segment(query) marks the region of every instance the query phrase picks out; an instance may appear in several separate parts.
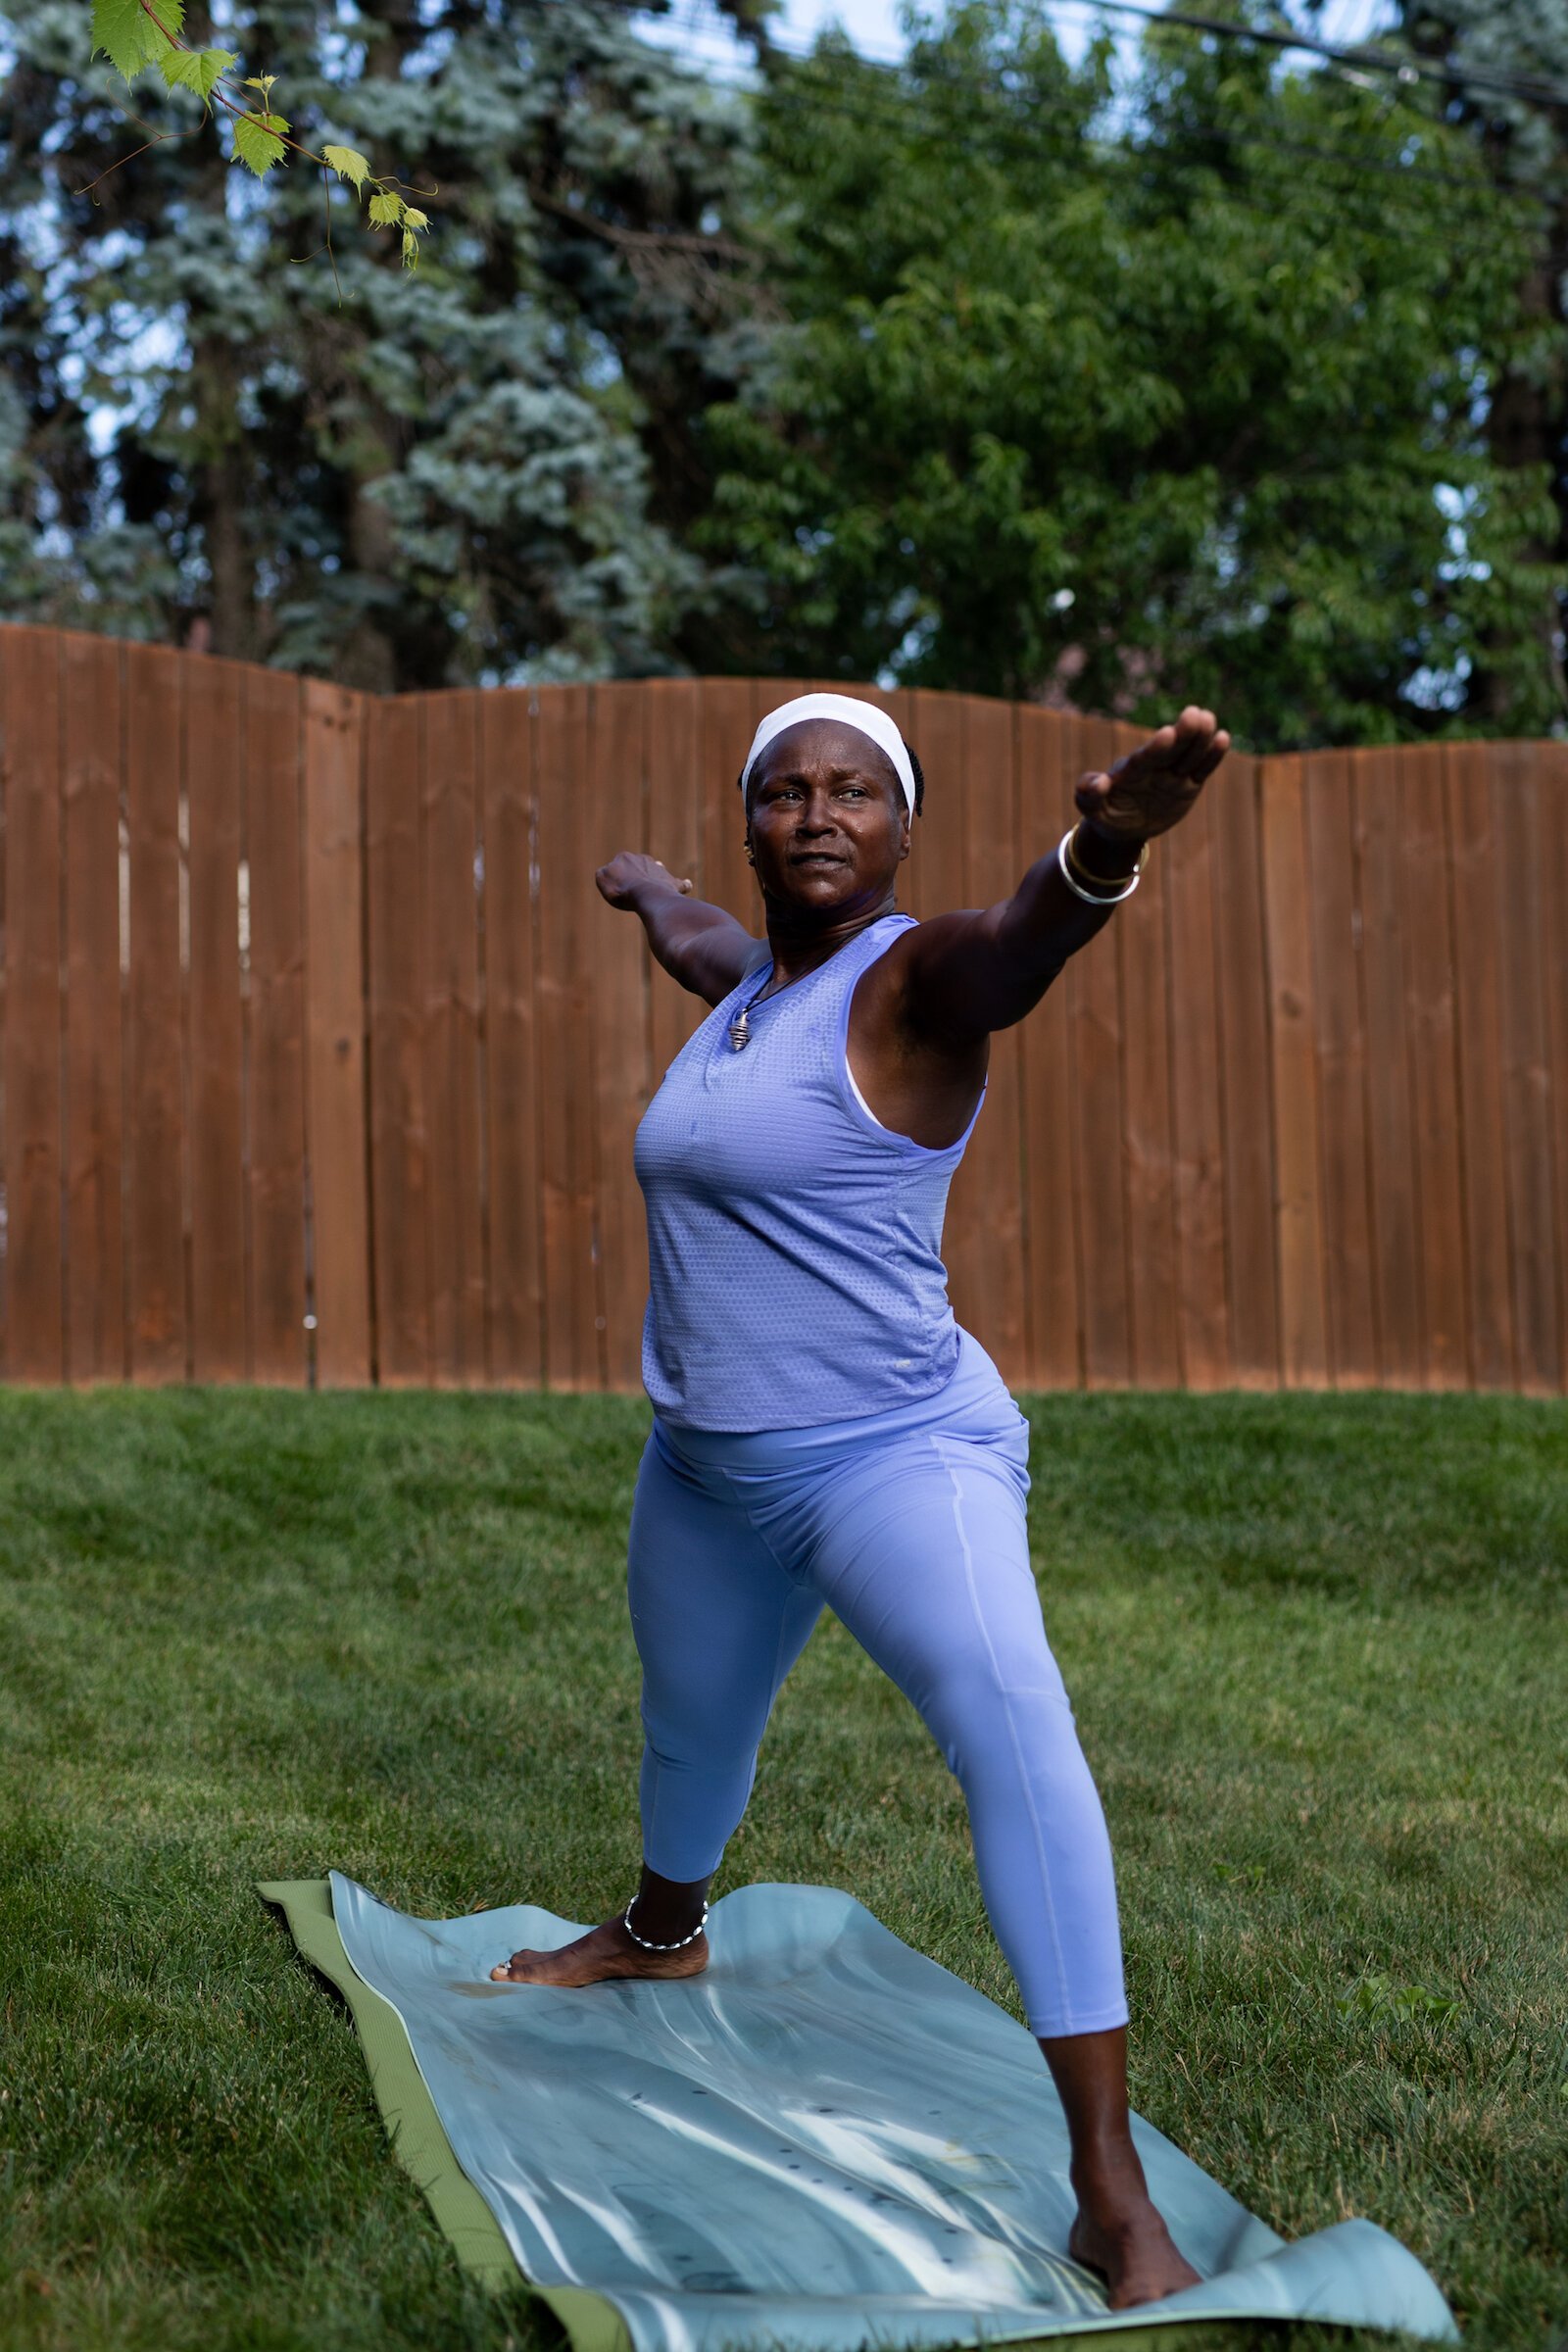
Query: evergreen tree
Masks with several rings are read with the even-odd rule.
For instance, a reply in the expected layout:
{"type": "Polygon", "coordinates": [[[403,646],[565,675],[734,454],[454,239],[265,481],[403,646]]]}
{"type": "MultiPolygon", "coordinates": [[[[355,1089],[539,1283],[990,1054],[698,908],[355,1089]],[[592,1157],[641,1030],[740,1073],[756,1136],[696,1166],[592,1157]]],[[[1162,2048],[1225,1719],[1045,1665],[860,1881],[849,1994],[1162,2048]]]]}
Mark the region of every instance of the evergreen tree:
{"type": "Polygon", "coordinates": [[[248,0],[238,16],[190,10],[186,37],[223,41],[247,72],[271,73],[296,136],[359,149],[376,170],[435,183],[421,266],[403,270],[396,228],[367,233],[339,188],[329,259],[323,175],[298,164],[257,182],[231,167],[192,97],[144,74],[128,94],[101,60],[89,69],[86,10],[75,0],[6,0],[11,50],[0,245],[0,612],[207,644],[217,652],[313,669],[380,691],[491,676],[599,674],[668,667],[700,639],[713,585],[685,540],[708,493],[695,436],[704,407],[739,383],[754,337],[751,296],[728,216],[747,122],[741,105],[642,36],[614,0],[248,0]]]}
{"type": "Polygon", "coordinates": [[[707,539],[767,576],[770,588],[730,654],[736,664],[1056,698],[1148,720],[1188,698],[1211,704],[1253,746],[1383,740],[1457,726],[1542,728],[1556,710],[1535,624],[1555,584],[1544,468],[1490,446],[1487,413],[1504,368],[1529,352],[1515,292],[1536,216],[1493,185],[1471,144],[1404,98],[1331,74],[1283,70],[1274,52],[1159,26],[1147,42],[1139,83],[1115,109],[1102,47],[1072,71],[1028,6],[977,0],[924,30],[897,74],[830,46],[800,68],[777,62],[761,112],[758,184],[778,285],[795,321],[763,375],[714,419],[726,472],[707,539]],[[1534,644],[1509,673],[1501,705],[1477,706],[1474,671],[1489,645],[1534,644]]]}

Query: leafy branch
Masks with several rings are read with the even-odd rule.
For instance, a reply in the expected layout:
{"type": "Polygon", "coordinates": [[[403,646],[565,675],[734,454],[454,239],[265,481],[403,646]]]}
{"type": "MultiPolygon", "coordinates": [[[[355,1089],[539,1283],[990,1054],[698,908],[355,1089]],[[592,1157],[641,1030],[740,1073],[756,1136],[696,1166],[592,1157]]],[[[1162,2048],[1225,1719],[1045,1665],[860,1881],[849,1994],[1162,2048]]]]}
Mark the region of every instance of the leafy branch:
{"type": "MultiPolygon", "coordinates": [[[[232,160],[262,179],[291,152],[323,170],[328,192],[333,173],[366,205],[368,226],[398,230],[404,267],[417,266],[420,233],[428,227],[428,214],[409,202],[402,183],[372,173],[368,159],[354,148],[326,143],[318,152],[291,136],[289,121],[272,107],[273,74],[252,75],[237,83],[229,75],[239,57],[219,45],[195,47],[183,40],[184,0],[92,0],[93,55],[103,54],[128,83],[149,67],[157,67],[169,91],[184,88],[196,94],[206,116],[218,110],[231,120],[232,160]],[[260,92],[260,104],[245,99],[243,91],[260,92]]],[[[330,256],[330,201],[328,193],[327,249],[330,256]]]]}

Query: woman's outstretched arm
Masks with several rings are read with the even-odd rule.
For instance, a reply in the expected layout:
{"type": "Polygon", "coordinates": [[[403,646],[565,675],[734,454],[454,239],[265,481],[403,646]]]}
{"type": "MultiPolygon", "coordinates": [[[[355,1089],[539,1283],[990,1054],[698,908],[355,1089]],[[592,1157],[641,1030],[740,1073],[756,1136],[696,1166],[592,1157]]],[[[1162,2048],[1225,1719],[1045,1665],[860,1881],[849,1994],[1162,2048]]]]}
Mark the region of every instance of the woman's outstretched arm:
{"type": "Polygon", "coordinates": [[[692,898],[692,881],[673,877],[661,860],[640,853],[621,852],[596,871],[596,884],[610,906],[636,912],[643,921],[653,956],[681,985],[715,1005],[739,983],[753,963],[760,963],[766,956],[766,944],[748,933],[738,920],[719,907],[692,898]]]}
{"type": "MultiPolygon", "coordinates": [[[[960,1043],[1012,1025],[1033,1008],[1069,956],[1102,929],[1113,908],[1088,905],[1064,881],[1054,847],[1027,871],[1011,898],[984,910],[934,917],[906,934],[899,976],[902,1025],[912,1034],[960,1043]]],[[[1132,875],[1142,845],[1181,821],[1229,747],[1229,737],[1209,711],[1191,706],[1106,772],[1084,776],[1074,792],[1082,822],[1077,841],[1080,862],[1109,888],[1132,875]]]]}

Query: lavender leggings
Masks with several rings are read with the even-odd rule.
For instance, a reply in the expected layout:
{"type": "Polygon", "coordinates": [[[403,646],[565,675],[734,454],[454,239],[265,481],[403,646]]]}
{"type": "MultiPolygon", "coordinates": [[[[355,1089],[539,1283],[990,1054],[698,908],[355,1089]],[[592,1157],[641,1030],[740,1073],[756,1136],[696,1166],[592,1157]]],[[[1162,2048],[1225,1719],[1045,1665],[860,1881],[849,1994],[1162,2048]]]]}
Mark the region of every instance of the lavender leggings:
{"type": "Polygon", "coordinates": [[[1127,2020],[1111,1859],[1104,1820],[1043,1622],[1026,1542],[1027,1426],[984,1351],[966,1333],[956,1374],[934,1397],[866,1418],[789,1431],[734,1434],[676,1429],[657,1419],[641,1464],[631,1526],[628,1587],[633,1628],[643,1670],[641,1805],[646,1863],[665,1878],[690,1883],[713,1873],[749,1800],[760,1740],[775,1697],[825,1603],[916,1707],[965,1792],[983,1899],[1037,2036],[1114,2028],[1127,2020]]]}

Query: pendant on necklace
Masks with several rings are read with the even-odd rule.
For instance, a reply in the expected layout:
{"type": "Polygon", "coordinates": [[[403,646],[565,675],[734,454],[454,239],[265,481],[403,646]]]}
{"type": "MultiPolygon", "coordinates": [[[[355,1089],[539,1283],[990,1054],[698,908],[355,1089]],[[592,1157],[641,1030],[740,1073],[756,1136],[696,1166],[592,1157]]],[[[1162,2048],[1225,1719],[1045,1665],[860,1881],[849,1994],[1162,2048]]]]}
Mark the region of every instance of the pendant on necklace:
{"type": "Polygon", "coordinates": [[[743,1050],[750,1042],[750,1034],[748,1018],[748,1008],[743,1008],[729,1025],[728,1034],[732,1050],[737,1053],[743,1050]]]}

